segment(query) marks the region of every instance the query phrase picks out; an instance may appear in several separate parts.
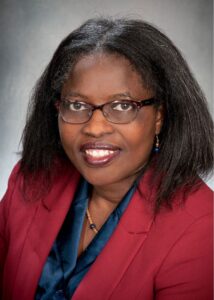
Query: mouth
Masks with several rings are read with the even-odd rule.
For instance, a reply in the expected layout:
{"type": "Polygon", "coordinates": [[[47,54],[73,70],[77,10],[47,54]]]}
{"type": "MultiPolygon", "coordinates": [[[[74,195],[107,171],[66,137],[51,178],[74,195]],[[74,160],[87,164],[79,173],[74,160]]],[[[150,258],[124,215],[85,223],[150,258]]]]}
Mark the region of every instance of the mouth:
{"type": "Polygon", "coordinates": [[[109,144],[99,143],[88,143],[81,146],[80,150],[86,163],[91,166],[98,167],[109,165],[120,153],[120,148],[114,146],[109,144]]]}

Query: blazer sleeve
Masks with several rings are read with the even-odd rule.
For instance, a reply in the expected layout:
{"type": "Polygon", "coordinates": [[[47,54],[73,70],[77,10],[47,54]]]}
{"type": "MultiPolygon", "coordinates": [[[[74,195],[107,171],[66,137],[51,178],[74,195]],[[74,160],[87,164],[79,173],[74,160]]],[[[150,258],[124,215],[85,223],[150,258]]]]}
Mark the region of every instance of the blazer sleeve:
{"type": "Polygon", "coordinates": [[[6,259],[8,243],[9,235],[7,225],[9,214],[12,196],[14,191],[14,188],[19,168],[19,164],[17,164],[14,168],[11,174],[8,182],[8,186],[7,190],[5,194],[0,202],[0,291],[2,291],[4,265],[6,259]]]}
{"type": "Polygon", "coordinates": [[[212,242],[212,215],[210,214],[200,218],[191,225],[173,246],[162,264],[156,277],[156,300],[205,300],[203,299],[209,300],[213,299],[212,274],[213,259],[212,242]]]}

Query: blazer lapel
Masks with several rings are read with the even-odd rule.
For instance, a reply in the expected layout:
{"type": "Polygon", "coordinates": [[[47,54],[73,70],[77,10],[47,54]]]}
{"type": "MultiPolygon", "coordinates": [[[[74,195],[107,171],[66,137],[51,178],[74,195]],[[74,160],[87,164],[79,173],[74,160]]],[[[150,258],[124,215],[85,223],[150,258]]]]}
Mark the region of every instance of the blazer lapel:
{"type": "Polygon", "coordinates": [[[101,300],[109,299],[115,288],[122,278],[139,249],[145,241],[154,219],[150,200],[151,201],[153,193],[148,184],[151,173],[149,171],[139,186],[140,192],[137,190],[122,217],[117,227],[109,241],[95,261],[86,275],[80,283],[71,300],[80,300],[85,299],[90,300],[103,299],[101,300]]]}
{"type": "MultiPolygon", "coordinates": [[[[151,191],[147,187],[147,180],[148,176],[144,176],[143,182],[140,186],[140,192],[136,191],[111,238],[90,269],[79,285],[71,300],[94,299],[107,299],[111,294],[118,283],[123,276],[135,255],[144,242],[150,229],[153,219],[153,215],[151,211],[148,199],[151,195],[151,191]]],[[[14,282],[14,286],[13,295],[16,297],[21,294],[23,300],[33,299],[43,267],[54,241],[60,229],[71,204],[80,176],[75,170],[69,170],[59,175],[52,189],[46,198],[41,202],[36,204],[32,215],[32,208],[30,212],[32,220],[27,233],[21,254],[14,282]]]]}
{"type": "Polygon", "coordinates": [[[73,170],[60,175],[47,197],[38,204],[28,231],[20,258],[20,261],[16,275],[14,286],[14,295],[21,295],[22,300],[26,300],[33,299],[42,270],[44,264],[46,260],[55,239],[60,229],[71,204],[80,176],[76,171],[73,170]]]}

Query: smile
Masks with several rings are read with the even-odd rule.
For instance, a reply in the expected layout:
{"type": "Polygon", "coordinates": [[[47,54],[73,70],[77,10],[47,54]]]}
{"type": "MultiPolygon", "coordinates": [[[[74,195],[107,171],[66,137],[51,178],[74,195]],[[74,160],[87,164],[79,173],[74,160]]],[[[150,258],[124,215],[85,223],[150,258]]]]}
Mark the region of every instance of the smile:
{"type": "Polygon", "coordinates": [[[105,157],[110,156],[115,153],[113,152],[115,151],[109,150],[104,150],[100,149],[102,150],[94,149],[89,149],[85,151],[86,155],[89,156],[90,156],[94,158],[101,158],[105,157]]]}
{"type": "Polygon", "coordinates": [[[83,157],[87,164],[93,167],[98,167],[105,166],[109,164],[119,155],[120,151],[120,149],[106,144],[86,144],[81,147],[81,151],[83,155],[83,157]]]}

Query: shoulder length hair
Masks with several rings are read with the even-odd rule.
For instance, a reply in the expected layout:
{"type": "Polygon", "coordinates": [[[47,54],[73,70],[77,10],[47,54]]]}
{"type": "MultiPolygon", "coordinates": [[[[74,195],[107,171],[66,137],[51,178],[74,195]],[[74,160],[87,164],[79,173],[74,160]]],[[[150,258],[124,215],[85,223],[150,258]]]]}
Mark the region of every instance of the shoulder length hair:
{"type": "MultiPolygon", "coordinates": [[[[90,19],[67,36],[60,44],[46,69],[37,83],[30,103],[27,121],[22,137],[23,149],[21,163],[21,171],[25,174],[26,181],[29,174],[35,174],[42,170],[47,182],[50,182],[50,176],[55,158],[66,159],[66,154],[60,146],[60,141],[57,122],[57,114],[55,108],[55,102],[59,99],[62,86],[77,61],[83,56],[100,51],[108,53],[114,53],[125,56],[133,65],[140,74],[146,86],[154,91],[155,97],[161,101],[165,111],[164,122],[160,136],[160,153],[155,155],[155,168],[157,174],[165,174],[159,185],[156,206],[166,203],[170,204],[173,199],[173,193],[181,187],[190,187],[194,185],[200,176],[206,176],[213,167],[213,154],[212,150],[213,138],[213,123],[207,108],[206,100],[199,86],[182,56],[171,40],[151,24],[140,20],[98,18],[100,19],[90,19]]],[[[151,162],[154,155],[151,153],[151,162]]]]}

